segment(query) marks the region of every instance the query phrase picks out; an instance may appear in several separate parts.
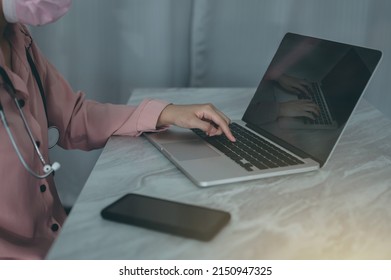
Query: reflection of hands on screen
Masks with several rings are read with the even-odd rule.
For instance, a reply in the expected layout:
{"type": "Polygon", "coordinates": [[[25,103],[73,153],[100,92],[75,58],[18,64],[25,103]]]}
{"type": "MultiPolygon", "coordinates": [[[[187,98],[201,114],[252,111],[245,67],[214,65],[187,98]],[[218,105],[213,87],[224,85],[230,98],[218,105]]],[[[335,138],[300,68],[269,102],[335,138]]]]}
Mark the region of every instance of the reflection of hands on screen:
{"type": "Polygon", "coordinates": [[[291,100],[293,101],[281,102],[279,105],[279,117],[305,117],[309,118],[313,120],[319,115],[319,107],[311,101],[309,100],[291,100]]]}
{"type": "Polygon", "coordinates": [[[307,80],[298,78],[284,74],[277,79],[277,81],[281,87],[291,93],[296,94],[303,94],[303,93],[308,96],[310,96],[308,89],[310,85],[310,84],[307,80]]]}

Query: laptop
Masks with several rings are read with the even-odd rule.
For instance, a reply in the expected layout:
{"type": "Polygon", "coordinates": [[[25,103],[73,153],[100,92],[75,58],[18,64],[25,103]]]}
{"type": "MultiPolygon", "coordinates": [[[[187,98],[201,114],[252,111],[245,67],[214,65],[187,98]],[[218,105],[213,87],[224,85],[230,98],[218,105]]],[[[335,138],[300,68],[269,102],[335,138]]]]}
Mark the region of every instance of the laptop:
{"type": "Polygon", "coordinates": [[[314,171],[324,166],[332,153],[353,111],[363,94],[367,85],[381,58],[381,51],[292,33],[287,33],[282,40],[241,120],[234,120],[230,127],[237,141],[232,144],[224,135],[209,137],[203,132],[197,129],[192,130],[175,127],[163,132],[144,134],[148,140],[169,159],[197,186],[204,187],[304,172],[314,171]],[[331,126],[324,130],[323,125],[310,123],[318,115],[313,111],[316,106],[309,89],[303,87],[316,82],[321,88],[323,98],[327,105],[326,111],[332,115],[331,126]]]}

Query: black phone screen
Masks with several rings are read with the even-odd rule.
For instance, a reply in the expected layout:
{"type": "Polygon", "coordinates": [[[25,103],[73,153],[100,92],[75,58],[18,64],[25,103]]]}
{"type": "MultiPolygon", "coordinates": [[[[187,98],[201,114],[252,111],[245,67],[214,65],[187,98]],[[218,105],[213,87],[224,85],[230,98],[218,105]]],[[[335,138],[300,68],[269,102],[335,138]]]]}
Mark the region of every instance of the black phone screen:
{"type": "Polygon", "coordinates": [[[166,200],[151,197],[137,194],[127,194],[102,210],[101,213],[102,217],[106,219],[164,232],[205,241],[211,240],[223,226],[227,224],[230,219],[230,214],[224,211],[166,200]]]}

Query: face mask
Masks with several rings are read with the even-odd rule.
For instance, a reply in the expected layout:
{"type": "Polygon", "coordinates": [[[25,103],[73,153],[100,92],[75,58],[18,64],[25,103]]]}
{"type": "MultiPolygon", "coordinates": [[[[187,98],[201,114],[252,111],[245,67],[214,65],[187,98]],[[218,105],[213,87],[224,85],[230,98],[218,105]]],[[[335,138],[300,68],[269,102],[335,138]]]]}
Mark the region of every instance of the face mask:
{"type": "Polygon", "coordinates": [[[8,22],[13,23],[17,22],[30,25],[37,26],[47,24],[55,21],[61,17],[69,10],[72,0],[2,0],[4,16],[8,22]]]}

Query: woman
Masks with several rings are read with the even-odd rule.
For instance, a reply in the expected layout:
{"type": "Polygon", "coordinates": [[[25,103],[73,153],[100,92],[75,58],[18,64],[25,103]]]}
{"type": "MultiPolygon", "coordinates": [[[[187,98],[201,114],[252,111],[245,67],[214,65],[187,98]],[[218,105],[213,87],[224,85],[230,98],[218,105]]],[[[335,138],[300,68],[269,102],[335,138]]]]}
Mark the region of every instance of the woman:
{"type": "Polygon", "coordinates": [[[12,0],[0,0],[0,75],[0,110],[2,121],[0,128],[0,258],[13,259],[39,259],[44,257],[60,230],[66,216],[58,196],[53,179],[53,172],[59,168],[58,163],[48,164],[48,127],[56,127],[59,134],[58,145],[66,149],[78,149],[89,150],[103,147],[111,135],[123,135],[136,136],[145,131],[155,131],[165,129],[170,125],[176,125],[188,128],[200,128],[210,136],[224,133],[231,141],[236,141],[228,127],[229,119],[210,104],[200,105],[175,105],[157,100],[145,100],[136,107],[122,105],[102,104],[85,99],[85,94],[81,92],[74,93],[67,82],[39,51],[24,24],[41,25],[54,21],[66,13],[70,6],[71,0],[48,0],[44,1],[12,0]]]}

